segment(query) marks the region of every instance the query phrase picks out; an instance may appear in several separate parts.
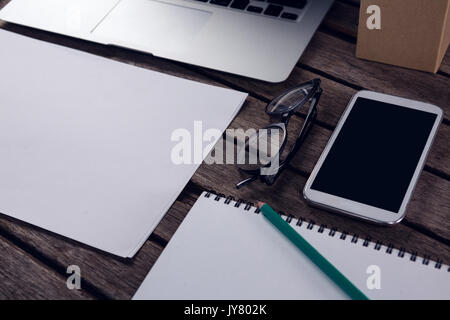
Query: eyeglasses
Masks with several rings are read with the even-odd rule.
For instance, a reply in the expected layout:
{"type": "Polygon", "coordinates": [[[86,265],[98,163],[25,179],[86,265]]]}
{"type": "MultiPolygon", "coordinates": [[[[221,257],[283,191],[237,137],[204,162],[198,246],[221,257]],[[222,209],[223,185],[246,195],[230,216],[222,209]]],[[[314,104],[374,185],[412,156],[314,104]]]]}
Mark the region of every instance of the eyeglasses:
{"type": "Polygon", "coordinates": [[[280,122],[270,124],[264,128],[260,129],[248,138],[238,150],[238,169],[244,173],[250,175],[250,177],[238,183],[235,187],[240,188],[258,179],[262,182],[272,186],[283,170],[288,164],[299,149],[303,143],[316,119],[318,110],[317,107],[322,91],[320,84],[320,79],[314,79],[285,92],[270,102],[266,107],[265,111],[269,116],[279,118],[280,122]],[[303,125],[295,141],[288,146],[288,126],[290,118],[301,108],[309,104],[309,108],[303,125]]]}

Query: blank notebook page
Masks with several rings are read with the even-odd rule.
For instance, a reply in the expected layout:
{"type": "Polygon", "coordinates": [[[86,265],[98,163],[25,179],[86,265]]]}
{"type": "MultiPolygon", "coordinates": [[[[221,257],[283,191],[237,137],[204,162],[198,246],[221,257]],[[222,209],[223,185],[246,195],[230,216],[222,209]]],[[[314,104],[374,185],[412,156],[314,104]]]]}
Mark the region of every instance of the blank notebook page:
{"type": "MultiPolygon", "coordinates": [[[[189,213],[153,267],[145,280],[135,295],[133,299],[347,299],[346,295],[305,256],[260,214],[255,213],[255,207],[245,210],[245,204],[236,209],[234,200],[227,204],[222,196],[217,202],[214,195],[203,193],[189,213]]],[[[384,245],[377,251],[374,243],[370,242],[365,247],[361,238],[354,244],[350,235],[341,241],[341,233],[336,232],[334,236],[329,235],[330,230],[325,228],[321,233],[318,226],[313,226],[310,230],[305,222],[297,227],[298,220],[293,219],[290,223],[299,233],[371,299],[450,299],[450,273],[445,265],[436,268],[436,262],[431,261],[426,265],[422,263],[423,259],[418,257],[415,262],[411,261],[409,253],[405,253],[403,258],[398,256],[399,251],[394,248],[389,255],[384,245]],[[380,271],[380,289],[367,289],[367,279],[372,275],[367,273],[368,266],[377,265],[380,271]]]]}

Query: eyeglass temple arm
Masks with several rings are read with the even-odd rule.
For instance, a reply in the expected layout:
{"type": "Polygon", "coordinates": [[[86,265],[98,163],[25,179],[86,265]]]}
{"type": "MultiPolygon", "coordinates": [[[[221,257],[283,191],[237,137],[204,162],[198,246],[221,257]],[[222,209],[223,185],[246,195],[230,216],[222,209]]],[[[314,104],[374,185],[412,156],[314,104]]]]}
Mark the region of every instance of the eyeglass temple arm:
{"type": "Polygon", "coordinates": [[[295,152],[301,146],[304,140],[312,127],[314,121],[317,115],[317,105],[320,99],[322,93],[322,89],[320,87],[319,90],[312,98],[312,103],[304,122],[304,123],[297,139],[293,148],[291,149],[295,152]]]}
{"type": "MultiPolygon", "coordinates": [[[[280,163],[278,170],[276,174],[270,177],[270,179],[266,179],[266,183],[269,185],[273,184],[281,173],[283,167],[287,165],[303,143],[312,126],[313,123],[317,115],[317,105],[323,90],[319,87],[318,91],[314,95],[311,99],[311,107],[310,107],[304,123],[297,139],[292,149],[286,159],[280,163]]],[[[288,115],[284,120],[288,120],[284,122],[286,126],[288,121],[290,117],[288,115]]],[[[283,146],[281,150],[285,147],[283,146]]]]}
{"type": "Polygon", "coordinates": [[[304,139],[309,132],[312,127],[312,126],[317,114],[317,110],[315,109],[313,109],[307,116],[305,120],[305,122],[300,133],[299,132],[298,141],[300,143],[302,143],[304,139]]]}
{"type": "Polygon", "coordinates": [[[254,181],[259,177],[255,175],[242,181],[236,184],[236,188],[239,189],[254,181]]]}

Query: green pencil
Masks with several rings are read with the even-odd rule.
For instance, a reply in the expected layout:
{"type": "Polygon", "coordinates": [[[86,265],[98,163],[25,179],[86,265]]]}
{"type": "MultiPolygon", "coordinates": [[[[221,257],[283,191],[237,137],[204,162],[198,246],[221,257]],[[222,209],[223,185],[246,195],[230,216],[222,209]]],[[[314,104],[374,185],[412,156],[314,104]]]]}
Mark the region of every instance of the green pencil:
{"type": "Polygon", "coordinates": [[[369,300],[369,298],[362,292],[325,258],[298,233],[267,204],[260,202],[257,204],[263,215],[285,236],[313,262],[332,280],[352,299],[357,300],[369,300]]]}

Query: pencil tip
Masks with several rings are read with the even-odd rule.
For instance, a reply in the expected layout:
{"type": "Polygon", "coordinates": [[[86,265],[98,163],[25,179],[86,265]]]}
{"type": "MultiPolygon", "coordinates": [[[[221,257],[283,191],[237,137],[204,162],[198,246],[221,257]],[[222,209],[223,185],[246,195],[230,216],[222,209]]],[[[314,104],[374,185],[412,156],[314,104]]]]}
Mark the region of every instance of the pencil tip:
{"type": "Polygon", "coordinates": [[[259,200],[257,205],[260,210],[262,206],[266,204],[265,203],[260,201],[259,200]]]}

